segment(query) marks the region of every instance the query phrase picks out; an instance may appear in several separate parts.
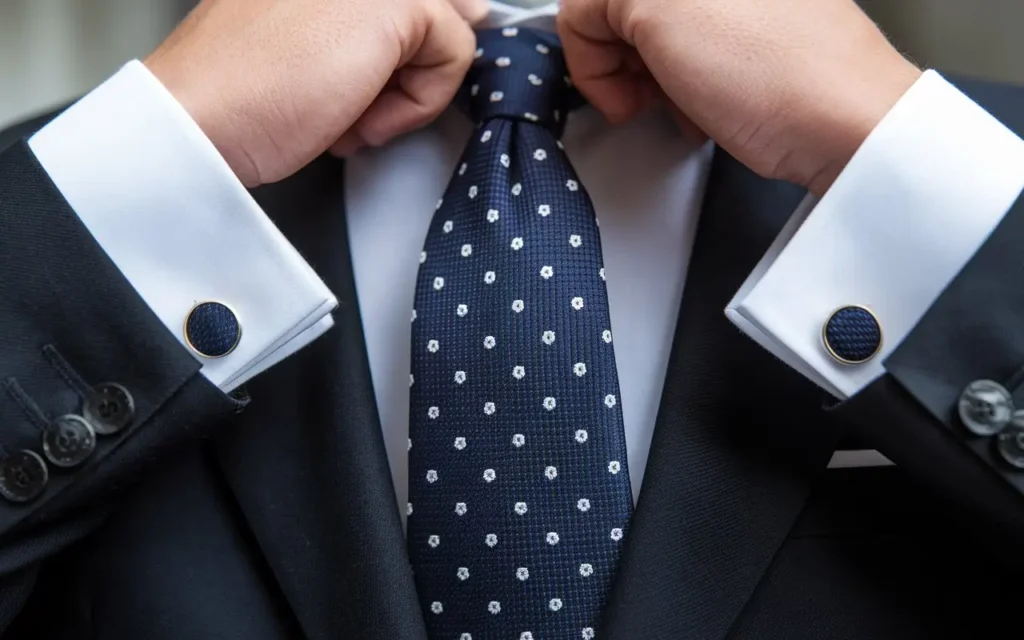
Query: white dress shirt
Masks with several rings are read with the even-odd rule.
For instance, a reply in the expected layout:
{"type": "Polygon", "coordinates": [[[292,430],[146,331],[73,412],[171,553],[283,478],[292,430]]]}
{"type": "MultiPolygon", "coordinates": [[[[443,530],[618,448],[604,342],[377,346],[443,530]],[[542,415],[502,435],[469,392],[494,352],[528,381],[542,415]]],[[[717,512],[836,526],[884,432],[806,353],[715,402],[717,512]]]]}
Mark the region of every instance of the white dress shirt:
{"type": "MultiPolygon", "coordinates": [[[[881,374],[881,357],[862,367],[838,367],[824,356],[819,333],[828,312],[841,304],[868,304],[879,311],[888,351],[897,345],[1006,212],[1024,183],[1024,143],[934,72],[928,72],[888,114],[821,202],[808,198],[725,312],[757,341],[837,397],[847,397],[881,374]]],[[[308,343],[330,326],[334,297],[263,214],[189,116],[139,62],[132,62],[29,140],[32,150],[79,216],[146,301],[182,341],[182,320],[196,302],[212,298],[234,307],[244,327],[243,347],[218,361],[203,360],[202,373],[228,390],[308,343]]],[[[570,116],[563,141],[600,218],[632,486],[638,493],[645,467],[713,147],[688,145],[663,115],[648,115],[622,127],[609,127],[594,110],[584,109],[570,116]]],[[[400,506],[405,504],[410,353],[410,318],[419,254],[431,216],[470,131],[470,124],[452,109],[431,126],[347,162],[346,197],[357,290],[379,412],[400,506]]],[[[551,28],[554,6],[525,10],[493,3],[492,23],[551,28]]],[[[839,454],[833,460],[836,466],[871,463],[879,457],[839,454]]]]}

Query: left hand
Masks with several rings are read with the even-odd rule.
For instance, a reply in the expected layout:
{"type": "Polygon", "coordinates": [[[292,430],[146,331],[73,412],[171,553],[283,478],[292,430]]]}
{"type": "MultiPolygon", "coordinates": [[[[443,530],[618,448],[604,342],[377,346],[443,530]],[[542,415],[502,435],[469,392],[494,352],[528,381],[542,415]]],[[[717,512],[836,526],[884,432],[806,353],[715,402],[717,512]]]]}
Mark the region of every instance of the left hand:
{"type": "Polygon", "coordinates": [[[819,195],[826,191],[863,141],[922,72],[891,47],[886,38],[852,0],[563,0],[559,16],[559,29],[568,65],[576,85],[594,106],[614,122],[626,121],[664,94],[678,110],[683,122],[692,124],[749,167],[763,176],[799,183],[819,195]]]}

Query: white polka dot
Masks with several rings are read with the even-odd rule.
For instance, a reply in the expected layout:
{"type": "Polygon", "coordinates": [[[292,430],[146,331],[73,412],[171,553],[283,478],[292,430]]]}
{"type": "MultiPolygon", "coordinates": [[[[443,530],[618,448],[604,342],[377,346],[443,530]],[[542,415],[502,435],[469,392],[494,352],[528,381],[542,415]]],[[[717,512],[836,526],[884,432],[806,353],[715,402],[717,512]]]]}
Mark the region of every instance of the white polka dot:
{"type": "Polygon", "coordinates": [[[494,481],[496,477],[496,473],[494,469],[485,469],[483,473],[483,477],[484,481],[489,483],[494,481]]]}
{"type": "Polygon", "coordinates": [[[524,309],[525,305],[523,300],[517,300],[514,300],[511,307],[513,311],[517,313],[521,313],[524,309]]]}
{"type": "Polygon", "coordinates": [[[508,57],[500,57],[495,60],[496,66],[503,68],[511,66],[511,59],[508,57]]]}
{"type": "Polygon", "coordinates": [[[542,336],[542,340],[544,344],[550,345],[555,342],[555,332],[548,330],[543,332],[542,336]]]}
{"type": "Polygon", "coordinates": [[[552,397],[545,397],[543,401],[543,407],[549,411],[553,410],[556,406],[556,399],[552,397]]]}
{"type": "Polygon", "coordinates": [[[577,181],[572,179],[566,180],[566,186],[568,190],[575,192],[579,190],[579,185],[577,181]]]}
{"type": "Polygon", "coordinates": [[[459,567],[456,574],[459,580],[464,581],[469,578],[469,571],[467,567],[459,567]]]}
{"type": "Polygon", "coordinates": [[[411,438],[407,438],[407,451],[412,449],[412,443],[411,438]]]}
{"type": "Polygon", "coordinates": [[[528,510],[528,505],[524,502],[517,502],[514,506],[514,511],[516,514],[521,516],[526,514],[528,510]]]}
{"type": "Polygon", "coordinates": [[[435,614],[439,614],[443,612],[443,607],[442,603],[438,601],[431,602],[431,611],[435,614]]]}
{"type": "Polygon", "coordinates": [[[525,112],[523,115],[524,118],[532,122],[537,122],[539,119],[537,115],[530,112],[525,112]]]}
{"type": "Polygon", "coordinates": [[[492,349],[496,344],[496,339],[492,336],[486,336],[484,340],[483,344],[486,349],[492,349]]]}
{"type": "Polygon", "coordinates": [[[480,140],[482,142],[486,142],[490,140],[492,136],[492,132],[489,130],[485,130],[482,134],[480,140]]]}
{"type": "Polygon", "coordinates": [[[575,438],[576,442],[581,443],[585,443],[588,439],[588,431],[580,429],[575,432],[575,438]]]}
{"type": "Polygon", "coordinates": [[[409,386],[411,387],[414,385],[415,379],[413,374],[410,374],[409,379],[409,386]]]}
{"type": "Polygon", "coordinates": [[[589,499],[585,498],[582,498],[577,501],[577,508],[582,512],[587,512],[591,507],[589,499]]]}
{"type": "Polygon", "coordinates": [[[518,365],[513,368],[512,376],[517,379],[522,379],[525,375],[525,369],[522,365],[518,365]]]}
{"type": "Polygon", "coordinates": [[[479,191],[477,185],[473,185],[469,187],[468,192],[468,198],[473,199],[478,195],[479,191]]]}
{"type": "Polygon", "coordinates": [[[510,157],[506,154],[501,154],[500,159],[499,158],[500,163],[503,167],[508,168],[510,165],[510,157]]]}
{"type": "Polygon", "coordinates": [[[610,344],[612,341],[612,335],[611,331],[606,329],[602,333],[602,337],[603,341],[610,344]]]}
{"type": "Polygon", "coordinates": [[[525,436],[522,434],[514,434],[512,438],[512,444],[517,448],[524,446],[525,442],[525,436]]]}
{"type": "Polygon", "coordinates": [[[529,577],[529,572],[528,568],[524,567],[519,567],[516,571],[516,577],[521,581],[526,581],[529,577]]]}
{"type": "Polygon", "coordinates": [[[587,369],[585,363],[579,362],[581,363],[576,363],[573,367],[574,374],[578,377],[583,377],[587,373],[587,369]]]}
{"type": "Polygon", "coordinates": [[[458,175],[464,175],[467,169],[468,166],[465,162],[460,165],[460,167],[458,171],[458,175]]]}
{"type": "Polygon", "coordinates": [[[477,48],[474,55],[475,58],[479,58],[483,55],[484,51],[483,48],[477,48]]]}
{"type": "Polygon", "coordinates": [[[417,313],[416,309],[413,309],[412,312],[411,317],[411,321],[414,322],[416,321],[417,317],[417,313]]]}
{"type": "Polygon", "coordinates": [[[556,143],[556,145],[559,149],[564,150],[564,145],[561,140],[557,140],[556,143]]]}
{"type": "Polygon", "coordinates": [[[573,248],[578,248],[582,243],[582,238],[578,235],[575,234],[571,235],[570,234],[569,243],[573,248]]]}
{"type": "Polygon", "coordinates": [[[496,281],[496,276],[495,272],[491,271],[487,271],[484,276],[484,280],[485,284],[492,284],[496,281]]]}
{"type": "Polygon", "coordinates": [[[443,202],[443,198],[441,199],[439,199],[436,204],[435,210],[439,210],[442,206],[443,202]]]}
{"type": "Polygon", "coordinates": [[[599,275],[603,282],[604,281],[606,280],[606,275],[604,266],[599,269],[599,275]]]}
{"type": "Polygon", "coordinates": [[[543,266],[540,271],[540,275],[544,280],[550,279],[553,275],[553,266],[543,266]]]}
{"type": "Polygon", "coordinates": [[[502,35],[506,37],[515,37],[518,33],[518,29],[514,27],[507,27],[502,30],[502,35]]]}
{"type": "Polygon", "coordinates": [[[444,286],[445,282],[443,277],[436,277],[434,280],[433,286],[435,290],[441,290],[444,286]]]}
{"type": "Polygon", "coordinates": [[[581,576],[586,577],[590,577],[593,573],[593,566],[589,563],[582,563],[579,568],[579,572],[581,576]]]}
{"type": "MultiPolygon", "coordinates": [[[[490,102],[496,103],[502,101],[504,96],[503,92],[499,91],[495,91],[490,94],[489,98],[490,102]]],[[[485,143],[487,141],[482,139],[485,143]]]]}
{"type": "Polygon", "coordinates": [[[491,402],[486,402],[484,405],[483,412],[487,415],[492,415],[496,412],[495,403],[491,402]]]}
{"type": "Polygon", "coordinates": [[[555,532],[550,532],[546,534],[546,542],[550,545],[557,545],[559,541],[559,535],[555,532]]]}
{"type": "Polygon", "coordinates": [[[464,304],[458,304],[456,311],[457,316],[461,317],[465,317],[468,313],[468,306],[464,304]]]}
{"type": "Polygon", "coordinates": [[[428,545],[433,548],[438,547],[440,543],[440,539],[438,535],[430,535],[428,538],[428,545]]]}
{"type": "Polygon", "coordinates": [[[520,195],[522,191],[522,187],[521,183],[517,183],[512,186],[511,191],[512,195],[516,196],[520,195]]]}
{"type": "Polygon", "coordinates": [[[407,511],[407,516],[411,516],[413,513],[413,506],[411,502],[407,503],[407,508],[406,513],[407,511]]]}
{"type": "Polygon", "coordinates": [[[467,511],[467,507],[466,503],[459,502],[456,503],[454,511],[459,516],[465,515],[467,511]]]}
{"type": "Polygon", "coordinates": [[[609,462],[608,467],[608,471],[614,475],[618,473],[621,469],[621,465],[619,461],[613,461],[615,460],[609,462]]]}
{"type": "Polygon", "coordinates": [[[554,479],[558,476],[557,468],[553,466],[547,466],[545,470],[545,477],[550,480],[554,479]]]}
{"type": "MultiPolygon", "coordinates": [[[[581,638],[584,640],[593,640],[595,637],[595,633],[593,627],[584,627],[581,632],[581,638]]],[[[463,639],[466,640],[472,640],[470,639],[463,639]]]]}
{"type": "Polygon", "coordinates": [[[443,225],[442,229],[444,233],[449,233],[452,231],[453,227],[453,222],[449,220],[443,223],[443,225]]]}
{"type": "Polygon", "coordinates": [[[427,482],[433,484],[438,480],[438,474],[436,470],[428,470],[426,474],[426,478],[427,482]]]}
{"type": "Polygon", "coordinates": [[[535,48],[539,53],[543,54],[547,54],[549,53],[549,49],[546,45],[542,44],[537,44],[535,48]]]}
{"type": "Polygon", "coordinates": [[[490,601],[488,604],[488,611],[492,614],[496,614],[500,613],[501,609],[501,604],[497,601],[490,601]]]}
{"type": "Polygon", "coordinates": [[[535,86],[539,86],[543,84],[543,80],[535,74],[530,73],[528,77],[529,82],[535,86]]]}
{"type": "Polygon", "coordinates": [[[573,82],[570,77],[567,75],[563,77],[564,81],[567,86],[573,86],[573,82]]]}
{"type": "Polygon", "coordinates": [[[468,244],[464,244],[461,248],[461,255],[464,257],[468,257],[472,255],[472,245],[468,244]]]}
{"type": "Polygon", "coordinates": [[[547,157],[547,152],[543,149],[536,149],[533,155],[534,159],[538,161],[544,161],[547,157]]]}
{"type": "MultiPolygon", "coordinates": [[[[528,631],[525,631],[520,634],[519,640],[534,640],[534,637],[532,633],[528,631]]],[[[540,46],[542,45],[537,45],[540,46]]]]}
{"type": "Polygon", "coordinates": [[[454,441],[454,445],[455,449],[460,450],[460,451],[466,448],[467,445],[465,437],[456,437],[454,441]]]}
{"type": "Polygon", "coordinates": [[[558,611],[562,608],[563,604],[561,598],[552,598],[549,602],[548,606],[550,610],[554,612],[558,611]]]}
{"type": "Polygon", "coordinates": [[[524,246],[524,242],[522,237],[515,237],[511,242],[510,246],[514,251],[518,251],[524,246]]]}
{"type": "Polygon", "coordinates": [[[499,214],[498,210],[494,209],[488,210],[486,218],[489,223],[495,223],[499,218],[499,214]]]}
{"type": "Polygon", "coordinates": [[[462,633],[459,640],[472,640],[472,638],[471,634],[467,633],[462,633]]]}
{"type": "Polygon", "coordinates": [[[427,350],[432,353],[436,353],[439,349],[439,344],[437,340],[429,340],[427,346],[427,350]]]}
{"type": "Polygon", "coordinates": [[[440,412],[438,406],[431,406],[428,410],[428,417],[431,419],[438,419],[440,412]]]}
{"type": "Polygon", "coordinates": [[[616,397],[611,394],[605,396],[604,402],[607,407],[610,408],[614,407],[616,404],[616,397]]]}
{"type": "Polygon", "coordinates": [[[622,539],[623,535],[623,530],[620,528],[613,528],[610,533],[610,538],[614,541],[618,541],[622,539]]]}
{"type": "Polygon", "coordinates": [[[547,217],[551,212],[551,208],[549,204],[543,204],[538,206],[538,214],[543,217],[547,217]]]}
{"type": "Polygon", "coordinates": [[[420,265],[421,264],[425,263],[427,256],[427,252],[425,251],[421,251],[419,261],[420,265]]]}
{"type": "Polygon", "coordinates": [[[473,84],[470,90],[471,96],[476,97],[479,93],[480,86],[477,84],[473,84]]]}
{"type": "Polygon", "coordinates": [[[466,379],[466,371],[456,371],[454,375],[454,379],[455,383],[460,384],[464,383],[466,379]]]}
{"type": "Polygon", "coordinates": [[[485,544],[492,548],[497,545],[498,541],[497,535],[493,533],[490,533],[485,536],[485,544]]]}
{"type": "Polygon", "coordinates": [[[574,297],[571,301],[571,305],[573,309],[577,310],[581,310],[584,306],[584,302],[582,297],[574,297]]]}

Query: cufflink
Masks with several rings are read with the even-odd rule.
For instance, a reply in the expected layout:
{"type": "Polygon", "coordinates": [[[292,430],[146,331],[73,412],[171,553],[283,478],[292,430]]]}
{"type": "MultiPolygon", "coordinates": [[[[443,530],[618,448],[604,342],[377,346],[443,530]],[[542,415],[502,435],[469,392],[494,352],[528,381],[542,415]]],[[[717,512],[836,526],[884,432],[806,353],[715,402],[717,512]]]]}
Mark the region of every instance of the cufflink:
{"type": "Polygon", "coordinates": [[[877,318],[869,308],[859,305],[847,305],[839,308],[832,312],[825,322],[822,329],[822,339],[824,347],[830,356],[839,363],[852,365],[865,363],[873,358],[880,351],[882,343],[882,330],[877,318]]]}
{"type": "Polygon", "coordinates": [[[227,306],[219,302],[208,301],[196,304],[187,315],[184,324],[184,338],[188,346],[197,354],[206,358],[219,358],[230,354],[239,344],[241,337],[241,326],[235,313],[227,306]]]}

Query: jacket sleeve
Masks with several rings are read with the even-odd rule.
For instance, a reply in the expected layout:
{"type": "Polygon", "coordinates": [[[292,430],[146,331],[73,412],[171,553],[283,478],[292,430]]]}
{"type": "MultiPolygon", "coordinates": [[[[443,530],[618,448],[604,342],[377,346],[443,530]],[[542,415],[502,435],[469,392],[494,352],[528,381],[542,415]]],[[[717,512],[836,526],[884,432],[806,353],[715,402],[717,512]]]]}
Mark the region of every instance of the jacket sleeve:
{"type": "Polygon", "coordinates": [[[954,497],[967,515],[982,515],[998,529],[1017,538],[1024,533],[1024,461],[1024,432],[1007,423],[1014,406],[1024,409],[1024,225],[1024,197],[1019,198],[978,251],[936,299],[919,322],[884,362],[886,373],[849,400],[835,408],[834,413],[862,433],[899,466],[925,482],[954,497]],[[965,396],[965,391],[974,381],[991,381],[999,386],[982,396],[965,396]],[[962,398],[968,402],[965,420],[960,407],[962,398]],[[977,417],[984,425],[967,428],[977,417]],[[1006,391],[1009,401],[999,396],[1000,387],[1006,391]]]}
{"type": "Polygon", "coordinates": [[[37,564],[93,531],[118,500],[118,492],[142,473],[160,473],[153,463],[173,449],[204,434],[242,406],[221,392],[199,373],[200,366],[145,303],[81,223],[23,141],[0,152],[0,630],[9,623],[29,593],[37,564]]]}

